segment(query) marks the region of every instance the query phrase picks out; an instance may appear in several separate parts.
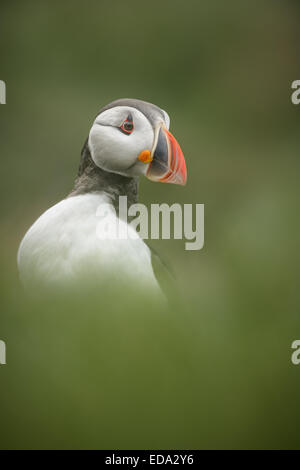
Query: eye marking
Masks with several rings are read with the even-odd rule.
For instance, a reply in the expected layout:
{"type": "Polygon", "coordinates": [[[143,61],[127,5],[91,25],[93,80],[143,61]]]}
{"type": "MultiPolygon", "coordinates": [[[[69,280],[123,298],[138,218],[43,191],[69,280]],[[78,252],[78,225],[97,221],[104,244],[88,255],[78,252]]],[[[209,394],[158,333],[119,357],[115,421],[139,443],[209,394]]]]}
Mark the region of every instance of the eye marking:
{"type": "Polygon", "coordinates": [[[125,134],[129,135],[133,132],[134,128],[133,119],[131,114],[130,113],[120,127],[120,130],[125,134]]]}

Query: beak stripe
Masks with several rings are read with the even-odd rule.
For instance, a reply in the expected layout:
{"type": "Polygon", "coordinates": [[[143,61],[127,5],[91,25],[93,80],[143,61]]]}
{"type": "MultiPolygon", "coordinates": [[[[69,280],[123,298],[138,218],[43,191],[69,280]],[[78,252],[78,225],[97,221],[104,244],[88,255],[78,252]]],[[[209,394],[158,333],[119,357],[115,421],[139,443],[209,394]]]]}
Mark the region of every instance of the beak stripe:
{"type": "Polygon", "coordinates": [[[149,166],[147,173],[147,175],[151,180],[157,181],[183,185],[186,183],[186,167],[184,157],[180,147],[178,143],[174,137],[164,126],[160,126],[156,146],[153,152],[153,161],[149,166]]]}

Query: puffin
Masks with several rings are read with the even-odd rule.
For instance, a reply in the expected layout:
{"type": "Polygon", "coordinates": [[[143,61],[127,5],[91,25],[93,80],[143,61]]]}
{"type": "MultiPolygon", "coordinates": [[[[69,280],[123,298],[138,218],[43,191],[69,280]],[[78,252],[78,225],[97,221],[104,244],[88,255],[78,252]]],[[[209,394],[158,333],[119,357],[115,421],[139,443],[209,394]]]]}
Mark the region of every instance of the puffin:
{"type": "Polygon", "coordinates": [[[182,185],[186,184],[187,175],[185,159],[179,144],[169,130],[170,118],[166,111],[155,105],[141,100],[124,98],[116,100],[101,108],[93,122],[82,150],[78,173],[72,191],[62,200],[44,212],[28,230],[21,242],[17,257],[20,279],[25,288],[71,286],[84,280],[97,286],[124,287],[130,285],[137,289],[145,289],[149,292],[162,292],[161,286],[155,273],[154,260],[158,258],[128,221],[119,218],[119,196],[126,196],[128,207],[138,203],[139,178],[143,176],[152,181],[182,185]],[[131,236],[123,237],[107,237],[108,227],[115,227],[116,223],[131,236]]]}

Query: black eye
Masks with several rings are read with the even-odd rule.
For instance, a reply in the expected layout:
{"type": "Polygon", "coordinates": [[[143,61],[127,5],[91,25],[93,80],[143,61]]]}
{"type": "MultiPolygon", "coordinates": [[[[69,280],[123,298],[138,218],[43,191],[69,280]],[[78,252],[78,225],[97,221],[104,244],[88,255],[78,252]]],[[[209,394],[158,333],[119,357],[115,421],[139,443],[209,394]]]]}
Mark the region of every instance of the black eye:
{"type": "Polygon", "coordinates": [[[132,133],[134,129],[133,120],[131,115],[130,114],[120,127],[120,130],[124,133],[128,135],[132,133]]]}
{"type": "Polygon", "coordinates": [[[123,126],[124,130],[131,132],[133,129],[133,124],[128,122],[125,122],[123,126]]]}

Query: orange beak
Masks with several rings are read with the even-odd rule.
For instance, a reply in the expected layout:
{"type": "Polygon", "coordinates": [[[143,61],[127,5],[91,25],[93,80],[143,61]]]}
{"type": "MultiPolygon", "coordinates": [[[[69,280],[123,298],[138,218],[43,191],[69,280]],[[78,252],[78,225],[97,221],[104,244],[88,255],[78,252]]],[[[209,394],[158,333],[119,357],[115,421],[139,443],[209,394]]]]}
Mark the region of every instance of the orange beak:
{"type": "Polygon", "coordinates": [[[185,160],[181,149],[176,139],[167,129],[164,125],[159,125],[156,131],[156,135],[154,147],[151,153],[152,160],[149,165],[146,175],[150,180],[182,185],[186,185],[187,175],[185,160]]]}

